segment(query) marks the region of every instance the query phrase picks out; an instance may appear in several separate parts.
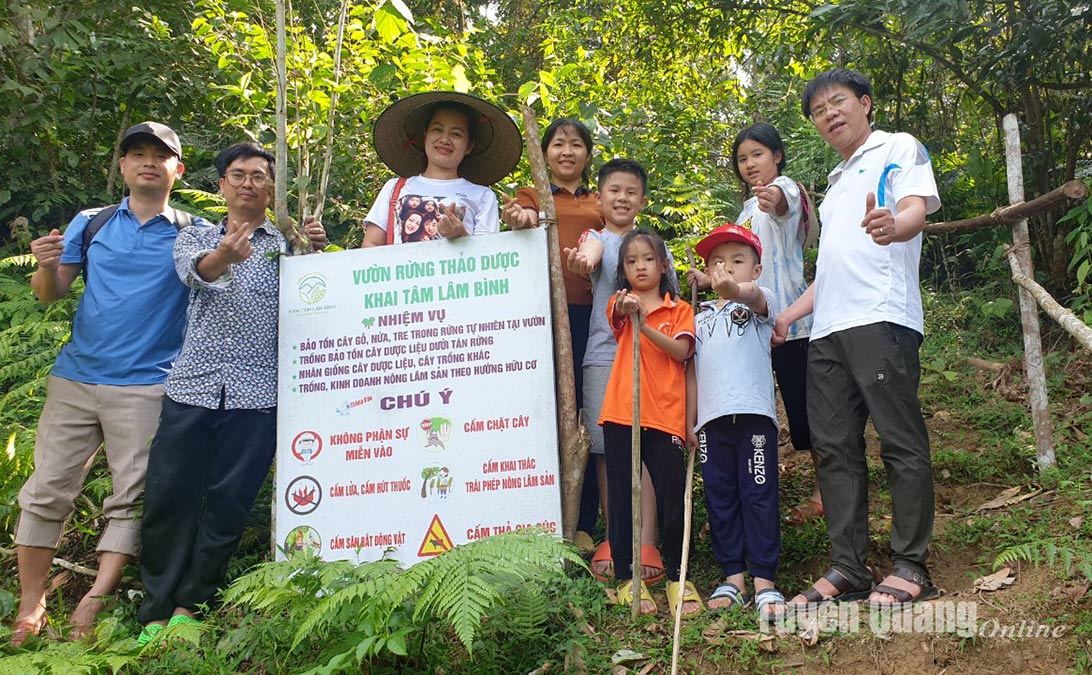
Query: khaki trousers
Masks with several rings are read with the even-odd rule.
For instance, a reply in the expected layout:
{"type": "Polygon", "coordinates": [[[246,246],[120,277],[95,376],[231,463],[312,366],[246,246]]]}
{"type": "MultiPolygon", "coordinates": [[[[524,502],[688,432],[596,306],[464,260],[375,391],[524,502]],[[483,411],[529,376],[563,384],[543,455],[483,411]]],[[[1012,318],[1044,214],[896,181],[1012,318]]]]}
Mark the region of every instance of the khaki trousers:
{"type": "Polygon", "coordinates": [[[96,550],[138,555],[140,548],[140,505],[143,495],[149,446],[158,424],[163,388],[162,384],[122,386],[85,384],[50,375],[45,405],[39,423],[34,455],[35,469],[19,494],[20,516],[14,539],[17,545],[56,549],[98,448],[103,445],[114,490],[102,503],[106,523],[96,550]]]}

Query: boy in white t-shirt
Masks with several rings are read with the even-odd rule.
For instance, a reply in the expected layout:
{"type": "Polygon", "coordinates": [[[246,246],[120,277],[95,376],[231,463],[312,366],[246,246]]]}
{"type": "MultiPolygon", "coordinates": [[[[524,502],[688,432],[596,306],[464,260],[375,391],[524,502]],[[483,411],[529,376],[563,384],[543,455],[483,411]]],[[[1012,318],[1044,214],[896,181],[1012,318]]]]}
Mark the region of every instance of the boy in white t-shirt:
{"type": "Polygon", "coordinates": [[[778,496],[777,420],[770,344],[777,307],[774,293],[756,283],[761,273],[762,246],[757,233],[731,223],[718,227],[696,245],[697,252],[704,259],[712,286],[720,299],[703,303],[695,321],[697,341],[693,367],[688,369],[688,385],[696,387],[695,405],[687,408],[688,429],[697,434],[714,555],[725,578],[709,598],[710,609],[724,609],[747,604],[744,570],[749,571],[755,587],[755,604],[761,622],[771,622],[784,613],[785,599],[773,584],[780,554],[780,531],[778,496]]]}
{"type": "Polygon", "coordinates": [[[875,609],[930,599],[938,594],[925,564],[933,527],[934,499],[929,440],[918,397],[923,318],[918,271],[925,218],[941,206],[928,152],[912,135],[872,130],[872,87],[866,76],[843,68],[816,75],[802,93],[802,112],[812,120],[821,136],[844,160],[828,175],[829,186],[819,212],[823,223],[815,283],[776,320],[775,341],[783,340],[792,321],[813,313],[807,372],[808,417],[815,449],[819,457],[819,476],[831,546],[831,569],[809,589],[793,599],[794,604],[865,598],[875,609]],[[893,570],[874,590],[868,560],[868,476],[863,431],[870,417],[878,433],[893,504],[891,538],[893,570]]]}

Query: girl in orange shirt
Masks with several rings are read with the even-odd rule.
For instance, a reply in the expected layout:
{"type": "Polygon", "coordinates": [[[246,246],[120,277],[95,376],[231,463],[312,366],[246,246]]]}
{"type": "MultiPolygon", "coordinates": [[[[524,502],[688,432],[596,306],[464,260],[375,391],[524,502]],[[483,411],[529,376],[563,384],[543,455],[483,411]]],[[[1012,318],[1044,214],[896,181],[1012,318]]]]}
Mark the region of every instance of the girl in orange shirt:
{"type": "MultiPolygon", "coordinates": [[[[674,613],[680,592],[684,598],[683,614],[694,614],[703,608],[692,582],[681,588],[679,582],[683,529],[684,462],[683,447],[687,438],[685,364],[695,345],[693,308],[678,299],[678,289],[673,277],[667,273],[669,262],[664,240],[647,230],[635,230],[624,237],[620,245],[617,274],[618,293],[608,301],[607,317],[619,343],[599,421],[604,430],[610,510],[609,536],[618,586],[618,604],[630,605],[633,596],[632,525],[630,488],[632,408],[633,318],[639,318],[640,336],[641,455],[656,491],[670,610],[674,613]]],[[[644,582],[639,580],[642,613],[654,613],[657,609],[644,582]]]]}

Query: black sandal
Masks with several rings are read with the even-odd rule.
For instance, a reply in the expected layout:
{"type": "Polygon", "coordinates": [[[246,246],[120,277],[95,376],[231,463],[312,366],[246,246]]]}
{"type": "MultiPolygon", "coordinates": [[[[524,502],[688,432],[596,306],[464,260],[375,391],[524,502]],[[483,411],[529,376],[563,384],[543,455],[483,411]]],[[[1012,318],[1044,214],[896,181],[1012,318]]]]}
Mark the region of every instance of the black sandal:
{"type": "Polygon", "coordinates": [[[829,582],[838,593],[832,596],[826,596],[813,585],[801,594],[809,603],[838,602],[850,602],[857,601],[867,598],[874,590],[870,581],[867,588],[857,588],[853,587],[850,580],[835,568],[830,568],[822,578],[829,582]]]}
{"type": "Polygon", "coordinates": [[[875,586],[873,592],[891,595],[897,600],[893,603],[869,603],[870,609],[877,609],[894,608],[915,603],[921,601],[930,600],[939,596],[939,591],[931,582],[929,577],[911,568],[904,566],[896,566],[890,575],[910,582],[918,586],[921,590],[916,596],[905,590],[882,584],[875,586]]]}

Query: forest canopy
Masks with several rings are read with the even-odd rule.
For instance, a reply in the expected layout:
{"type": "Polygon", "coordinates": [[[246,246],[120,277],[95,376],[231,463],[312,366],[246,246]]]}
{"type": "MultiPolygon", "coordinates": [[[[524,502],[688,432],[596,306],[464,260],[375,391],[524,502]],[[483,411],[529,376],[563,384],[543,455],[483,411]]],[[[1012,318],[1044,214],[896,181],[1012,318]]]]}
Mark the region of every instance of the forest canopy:
{"type": "MultiPolygon", "coordinates": [[[[737,211],[741,196],[727,157],[734,133],[756,120],[770,121],[787,141],[788,173],[820,194],[836,158],[800,112],[799,95],[807,78],[835,64],[868,73],[875,85],[877,128],[910,131],[928,146],[938,173],[945,208],[933,218],[951,220],[985,213],[1006,202],[999,118],[1012,111],[1021,118],[1028,198],[1092,173],[1092,59],[1086,32],[1092,6],[1074,1],[895,0],[663,2],[659,0],[456,2],[318,0],[289,6],[288,49],[290,213],[313,213],[331,127],[329,189],[322,216],[342,244],[360,240],[360,220],[390,172],[377,160],[371,138],[373,120],[388,103],[407,94],[440,88],[468,91],[514,111],[529,103],[543,121],[569,114],[585,120],[595,133],[595,164],[615,156],[629,156],[649,166],[651,199],[644,223],[672,237],[708,230],[737,211]]],[[[186,149],[184,187],[215,193],[214,152],[246,136],[271,145],[274,139],[274,4],[266,0],[201,0],[195,3],[150,2],[130,7],[100,2],[8,0],[0,14],[0,108],[5,127],[0,144],[0,222],[7,237],[15,217],[26,217],[31,235],[66,222],[77,210],[120,199],[122,187],[112,161],[121,130],[143,119],[161,120],[179,129],[186,149]]],[[[940,238],[927,248],[926,271],[939,283],[955,284],[980,272],[1001,231],[940,238]]],[[[1075,270],[1089,252],[1065,240],[1071,225],[1055,224],[1061,212],[1042,217],[1032,227],[1037,263],[1054,289],[1076,289],[1075,270]]],[[[509,191],[530,181],[525,160],[499,189],[509,191]]],[[[180,190],[177,197],[192,202],[197,196],[180,190]]]]}

